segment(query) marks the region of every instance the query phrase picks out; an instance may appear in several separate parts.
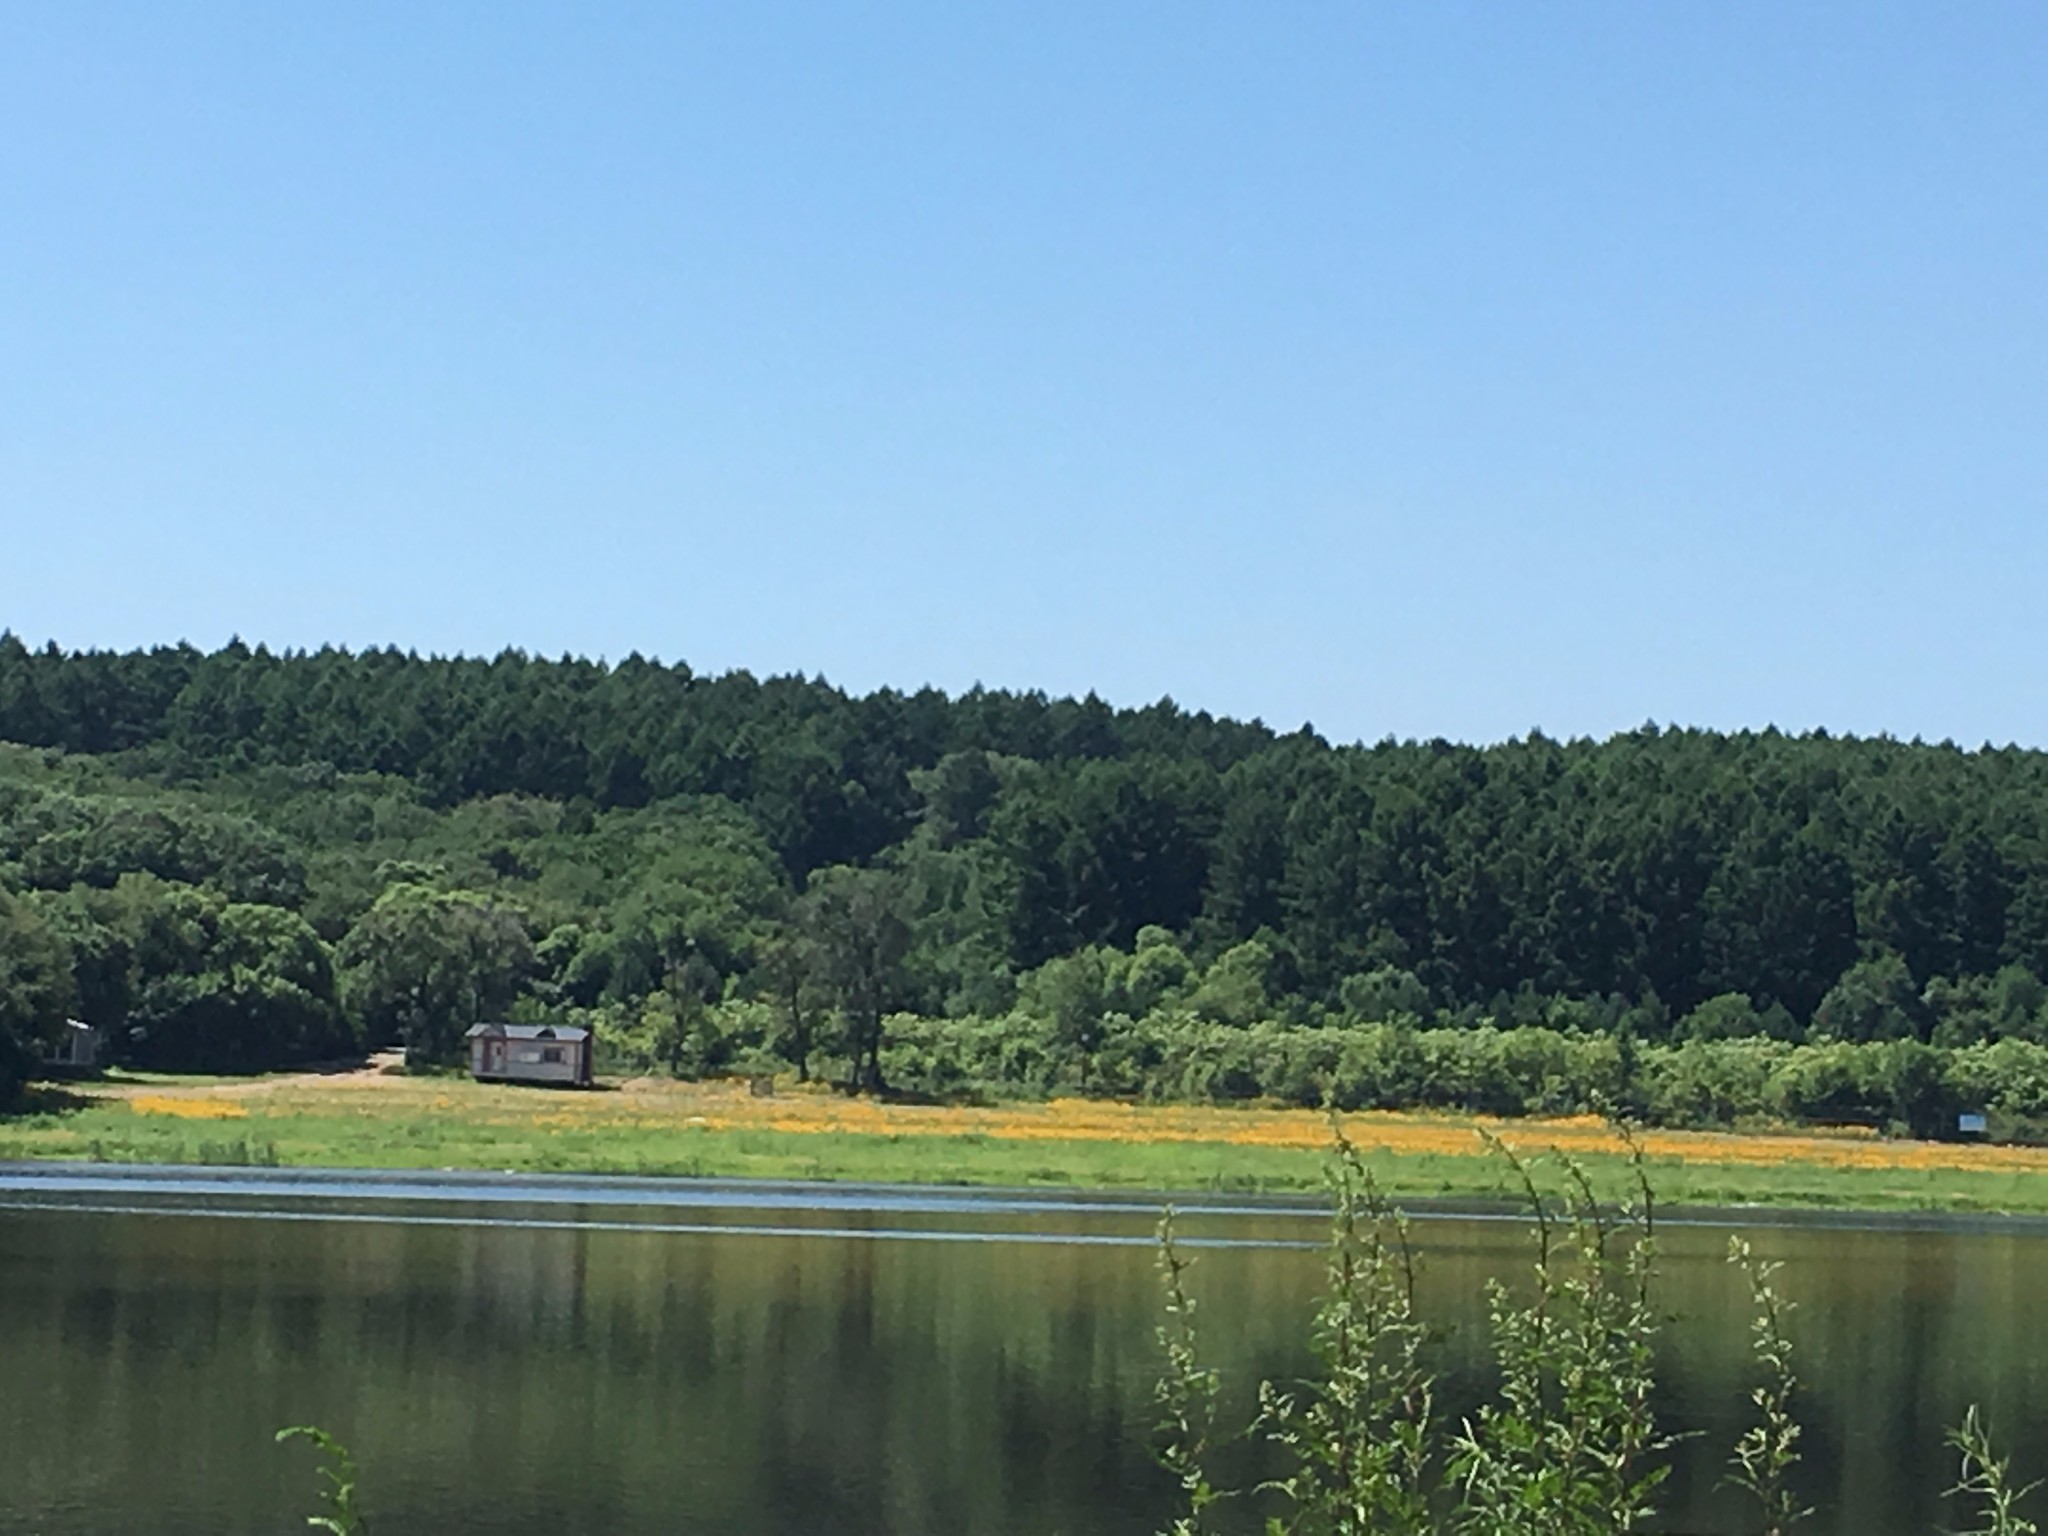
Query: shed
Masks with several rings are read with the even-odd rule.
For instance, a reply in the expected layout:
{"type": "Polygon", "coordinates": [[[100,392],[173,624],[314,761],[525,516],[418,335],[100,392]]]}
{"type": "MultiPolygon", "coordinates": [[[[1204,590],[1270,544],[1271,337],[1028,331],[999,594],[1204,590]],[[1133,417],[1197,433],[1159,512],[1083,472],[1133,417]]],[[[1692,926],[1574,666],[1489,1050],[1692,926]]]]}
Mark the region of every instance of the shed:
{"type": "Polygon", "coordinates": [[[46,1049],[43,1060],[47,1066],[83,1072],[95,1071],[100,1065],[106,1032],[84,1021],[68,1019],[59,1038],[46,1049]]]}
{"type": "Polygon", "coordinates": [[[475,1024],[467,1032],[471,1073],[478,1080],[590,1085],[593,1079],[593,1041],[589,1030],[578,1027],[492,1023],[475,1024]]]}

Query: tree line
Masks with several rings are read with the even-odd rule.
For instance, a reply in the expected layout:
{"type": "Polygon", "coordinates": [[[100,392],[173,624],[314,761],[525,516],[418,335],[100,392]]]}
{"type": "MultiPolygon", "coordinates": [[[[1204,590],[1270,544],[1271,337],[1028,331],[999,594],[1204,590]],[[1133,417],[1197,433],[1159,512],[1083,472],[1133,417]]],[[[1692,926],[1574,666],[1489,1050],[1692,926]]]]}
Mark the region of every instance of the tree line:
{"type": "Polygon", "coordinates": [[[908,1043],[946,1033],[978,1083],[1117,1090],[1100,1063],[1133,1040],[1257,1027],[1299,1032],[1395,1023],[1425,1031],[1534,1029],[1666,1049],[1691,1041],[1912,1042],[1942,1051],[2048,1037],[2048,753],[1811,735],[1644,728],[1599,742],[1530,736],[1490,747],[1411,741],[1349,746],[1157,703],[1140,709],[992,690],[849,693],[816,678],[708,675],[643,659],[433,658],[389,650],[67,652],[1,635],[0,887],[0,1075],[20,1076],[37,1034],[68,1013],[104,1023],[136,1063],[252,1070],[387,1041],[446,1058],[469,1022],[492,1015],[590,1021],[618,1063],[687,1073],[783,1063],[875,1086],[931,1057],[908,1043]]]}

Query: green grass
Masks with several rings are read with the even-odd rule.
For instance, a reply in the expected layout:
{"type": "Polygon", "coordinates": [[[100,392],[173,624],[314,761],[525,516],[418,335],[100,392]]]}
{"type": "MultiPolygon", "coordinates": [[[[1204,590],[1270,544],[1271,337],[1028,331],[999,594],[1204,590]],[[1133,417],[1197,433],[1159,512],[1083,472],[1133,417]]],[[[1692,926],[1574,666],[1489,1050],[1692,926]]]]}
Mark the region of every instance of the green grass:
{"type": "MultiPolygon", "coordinates": [[[[687,1097],[668,1113],[610,1112],[623,1098],[484,1087],[451,1079],[402,1079],[371,1089],[151,1077],[141,1082],[152,1095],[224,1091],[223,1104],[247,1110],[230,1118],[191,1119],[139,1110],[91,1091],[39,1090],[25,1111],[0,1120],[0,1160],[64,1159],[107,1162],[746,1177],[993,1186],[1253,1191],[1320,1190],[1326,1164],[1320,1149],[1179,1140],[1016,1139],[964,1124],[958,1135],[691,1125],[687,1097]]],[[[1665,1205],[2048,1213],[2048,1171],[1829,1166],[1792,1160],[1767,1165],[1715,1163],[1696,1155],[1652,1158],[1648,1168],[1665,1205]]],[[[1387,1193],[1405,1199],[1491,1200],[1511,1197],[1497,1159],[1437,1151],[1371,1152],[1366,1160],[1387,1193]]],[[[1628,1168],[1618,1153],[1582,1156],[1603,1192],[1619,1196],[1627,1188],[1628,1168]]],[[[1512,1131],[1525,1150],[1542,1146],[1542,1127],[1512,1131]]]]}
{"type": "MultiPolygon", "coordinates": [[[[247,1119],[199,1123],[139,1116],[118,1107],[0,1121],[0,1160],[75,1159],[114,1163],[188,1163],[355,1168],[435,1169],[986,1185],[1274,1190],[1320,1188],[1320,1158],[1296,1150],[1105,1142],[1015,1143],[979,1136],[948,1138],[738,1129],[612,1127],[526,1130],[451,1117],[397,1125],[315,1113],[251,1113],[247,1119]]],[[[1452,1188],[1464,1159],[1428,1158],[1403,1171],[1422,1180],[1413,1192],[1452,1188]],[[1423,1166],[1441,1163],[1440,1175],[1423,1166]]]]}

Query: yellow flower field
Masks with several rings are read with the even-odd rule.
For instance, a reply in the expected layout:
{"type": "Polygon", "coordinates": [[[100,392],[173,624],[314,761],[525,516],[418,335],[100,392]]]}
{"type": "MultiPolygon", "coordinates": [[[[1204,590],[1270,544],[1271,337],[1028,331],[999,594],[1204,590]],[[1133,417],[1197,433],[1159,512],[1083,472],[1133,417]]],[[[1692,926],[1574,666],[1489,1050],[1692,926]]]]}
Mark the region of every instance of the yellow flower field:
{"type": "MultiPolygon", "coordinates": [[[[414,1167],[1172,1188],[1315,1189],[1331,1136],[1328,1117],[1316,1111],[1266,1106],[1157,1105],[1075,1100],[971,1107],[854,1099],[815,1084],[756,1095],[745,1082],[687,1083],[651,1078],[608,1084],[593,1092],[479,1084],[464,1078],[363,1070],[244,1079],[120,1076],[76,1089],[71,1109],[0,1127],[0,1156],[169,1162],[243,1159],[305,1166],[414,1167]],[[225,1143],[208,1122],[234,1122],[225,1143]]],[[[1663,1198],[1709,1204],[1779,1203],[1929,1209],[2048,1210],[2047,1149],[1884,1140],[1866,1131],[1720,1133],[1653,1130],[1638,1136],[1663,1198]]],[[[1566,1151],[1611,1180],[1622,1175],[1615,1134],[1598,1119],[1500,1120],[1471,1115],[1368,1112],[1342,1116],[1344,1133],[1371,1159],[1386,1188],[1410,1196],[1499,1197],[1503,1170],[1489,1164],[1482,1130],[1527,1155],[1566,1151]]]]}
{"type": "MultiPolygon", "coordinates": [[[[241,1118],[252,1109],[381,1116],[458,1115],[466,1121],[539,1131],[699,1129],[892,1138],[982,1138],[1001,1141],[1216,1145],[1316,1151],[1330,1144],[1330,1121],[1322,1112],[1290,1108],[1136,1104],[1072,1099],[987,1106],[934,1106],[853,1098],[813,1085],[758,1097],[741,1083],[681,1083],[642,1079],[587,1093],[390,1076],[353,1076],[339,1079],[223,1080],[173,1095],[113,1089],[137,1113],[200,1119],[241,1118]]],[[[1823,1133],[1643,1131],[1637,1139],[1652,1160],[1695,1164],[1971,1171],[2048,1171],[2048,1149],[1886,1140],[1867,1132],[1848,1129],[1823,1133]]],[[[1482,1127],[1521,1152],[1613,1153],[1617,1141],[1604,1122],[1592,1116],[1544,1120],[1506,1120],[1474,1115],[1362,1112],[1340,1117],[1345,1133],[1362,1149],[1396,1155],[1485,1156],[1482,1127]]]]}
{"type": "MultiPolygon", "coordinates": [[[[882,1136],[981,1136],[1002,1140],[1132,1143],[1203,1143],[1314,1151],[1330,1144],[1330,1119],[1320,1112],[1288,1109],[1137,1105],[1073,1099],[985,1108],[909,1106],[814,1096],[755,1099],[736,1094],[706,1094],[694,1112],[701,1124],[722,1129],[761,1127],[789,1133],[833,1132],[882,1136]]],[[[1637,1138],[1647,1157],[1690,1163],[1776,1165],[1799,1163],[1828,1167],[2048,1171],[2048,1149],[1882,1140],[1868,1133],[1806,1134],[1644,1131],[1637,1138]]],[[[1364,1111],[1339,1117],[1345,1133],[1361,1149],[1392,1154],[1488,1155],[1478,1131],[1483,1127],[1520,1152],[1613,1153],[1617,1138],[1603,1120],[1590,1116],[1551,1120],[1504,1120],[1486,1117],[1364,1111]]]]}
{"type": "Polygon", "coordinates": [[[129,1109],[136,1114],[166,1116],[183,1119],[216,1120],[247,1118],[249,1111],[245,1106],[231,1099],[141,1094],[127,1100],[129,1109]]]}

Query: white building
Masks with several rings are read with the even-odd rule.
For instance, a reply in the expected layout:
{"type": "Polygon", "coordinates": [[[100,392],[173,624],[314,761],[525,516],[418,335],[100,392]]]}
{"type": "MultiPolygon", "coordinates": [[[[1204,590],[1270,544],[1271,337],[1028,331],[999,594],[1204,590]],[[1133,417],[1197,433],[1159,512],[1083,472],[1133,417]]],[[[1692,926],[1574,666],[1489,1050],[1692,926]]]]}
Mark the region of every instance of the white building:
{"type": "Polygon", "coordinates": [[[593,1081],[593,1042],[590,1031],[583,1028],[480,1023],[467,1030],[472,1075],[479,1080],[552,1083],[588,1086],[593,1081]]]}
{"type": "Polygon", "coordinates": [[[61,1037],[44,1052],[45,1065],[77,1071],[91,1071],[98,1068],[105,1039],[105,1032],[94,1026],[79,1020],[67,1020],[61,1037]]]}

